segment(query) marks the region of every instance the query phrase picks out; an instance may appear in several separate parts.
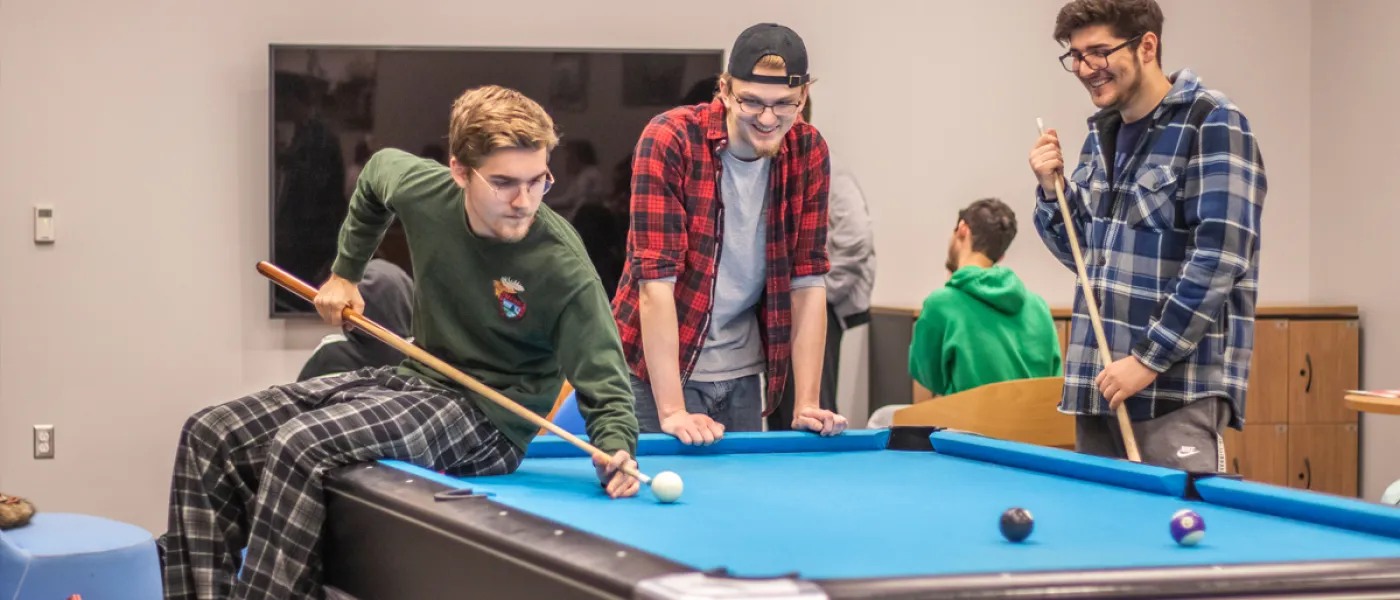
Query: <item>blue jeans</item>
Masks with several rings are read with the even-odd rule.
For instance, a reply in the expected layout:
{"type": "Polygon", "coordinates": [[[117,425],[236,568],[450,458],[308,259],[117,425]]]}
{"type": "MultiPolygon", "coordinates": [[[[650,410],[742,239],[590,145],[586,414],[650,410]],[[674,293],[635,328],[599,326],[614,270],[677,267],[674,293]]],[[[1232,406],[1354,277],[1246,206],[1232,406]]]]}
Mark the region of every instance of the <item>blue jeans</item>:
{"type": "MultiPolygon", "coordinates": [[[[683,386],[685,409],[689,413],[704,414],[723,426],[726,432],[762,430],[762,382],[760,373],[730,380],[715,382],[704,382],[690,381],[683,386]]],[[[641,433],[662,433],[658,410],[650,385],[633,375],[630,380],[635,400],[635,410],[641,433]]]]}

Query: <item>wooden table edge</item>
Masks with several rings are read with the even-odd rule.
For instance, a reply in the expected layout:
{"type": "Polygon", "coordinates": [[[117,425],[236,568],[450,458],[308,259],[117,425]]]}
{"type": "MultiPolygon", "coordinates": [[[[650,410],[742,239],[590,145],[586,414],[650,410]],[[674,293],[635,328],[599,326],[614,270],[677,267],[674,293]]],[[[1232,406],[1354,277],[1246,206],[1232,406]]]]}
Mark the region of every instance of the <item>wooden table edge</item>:
{"type": "Polygon", "coordinates": [[[1388,398],[1349,394],[1344,397],[1347,407],[1355,411],[1381,414],[1400,415],[1400,398],[1388,398]]]}

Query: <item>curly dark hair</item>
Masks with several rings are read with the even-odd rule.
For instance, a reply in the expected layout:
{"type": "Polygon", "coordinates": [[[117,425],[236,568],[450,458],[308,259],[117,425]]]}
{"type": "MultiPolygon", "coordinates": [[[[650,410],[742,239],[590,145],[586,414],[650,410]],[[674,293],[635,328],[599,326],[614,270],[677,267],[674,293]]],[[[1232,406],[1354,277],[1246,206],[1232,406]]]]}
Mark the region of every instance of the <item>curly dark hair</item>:
{"type": "MultiPolygon", "coordinates": [[[[1157,64],[1161,65],[1161,38],[1164,20],[1163,12],[1155,0],[1073,0],[1062,7],[1056,19],[1053,37],[1059,43],[1066,44],[1074,32],[1083,28],[1098,25],[1107,25],[1117,38],[1132,39],[1150,32],[1158,37],[1157,64]]],[[[1131,47],[1135,49],[1140,41],[1134,41],[1131,47]]]]}

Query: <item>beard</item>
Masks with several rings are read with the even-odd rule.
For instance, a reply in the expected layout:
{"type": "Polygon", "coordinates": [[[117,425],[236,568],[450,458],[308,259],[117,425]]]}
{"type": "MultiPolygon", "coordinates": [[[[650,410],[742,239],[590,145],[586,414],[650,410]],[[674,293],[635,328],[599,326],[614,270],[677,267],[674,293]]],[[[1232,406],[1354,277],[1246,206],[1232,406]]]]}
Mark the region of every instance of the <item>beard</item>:
{"type": "Polygon", "coordinates": [[[778,142],[766,147],[757,145],[756,143],[751,143],[758,158],[763,159],[770,159],[775,157],[778,155],[781,148],[781,139],[778,142]]]}
{"type": "Polygon", "coordinates": [[[529,232],[530,228],[536,218],[532,215],[523,220],[505,220],[490,227],[498,240],[511,243],[518,242],[524,239],[529,232]]]}
{"type": "Polygon", "coordinates": [[[780,151],[787,132],[780,123],[775,130],[775,133],[780,132],[771,142],[764,142],[755,138],[754,123],[739,119],[737,115],[731,113],[727,119],[729,130],[737,133],[737,139],[750,148],[754,154],[756,159],[770,159],[776,157],[780,151]]]}
{"type": "Polygon", "coordinates": [[[1117,88],[1116,94],[1108,105],[1101,107],[1106,110],[1121,111],[1128,107],[1141,91],[1143,85],[1142,66],[1140,60],[1134,57],[1134,67],[1131,73],[1112,74],[1110,84],[1117,88]]]}
{"type": "Polygon", "coordinates": [[[1120,111],[1128,107],[1133,100],[1141,91],[1143,80],[1140,70],[1135,72],[1132,80],[1129,85],[1122,89],[1117,98],[1112,108],[1120,111]]]}
{"type": "Polygon", "coordinates": [[[465,201],[465,209],[469,225],[475,234],[486,238],[504,242],[517,242],[522,240],[529,232],[538,214],[533,211],[522,213],[510,212],[491,214],[492,205],[475,205],[469,195],[465,201]]]}

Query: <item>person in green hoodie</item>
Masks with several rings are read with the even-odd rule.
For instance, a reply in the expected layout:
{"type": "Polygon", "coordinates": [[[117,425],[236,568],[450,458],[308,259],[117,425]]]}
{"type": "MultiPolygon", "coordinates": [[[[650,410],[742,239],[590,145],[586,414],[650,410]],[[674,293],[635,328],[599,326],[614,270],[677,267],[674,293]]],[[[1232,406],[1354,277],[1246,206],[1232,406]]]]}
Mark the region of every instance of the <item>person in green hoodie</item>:
{"type": "Polygon", "coordinates": [[[1062,375],[1060,347],[1054,322],[1044,298],[1027,290],[1017,275],[999,263],[1017,233],[1015,212],[997,198],[978,199],[959,213],[957,224],[950,239],[946,266],[951,276],[945,286],[929,294],[915,323],[909,357],[909,371],[914,380],[937,396],[948,395],[988,384],[1012,380],[1062,375]]]}

